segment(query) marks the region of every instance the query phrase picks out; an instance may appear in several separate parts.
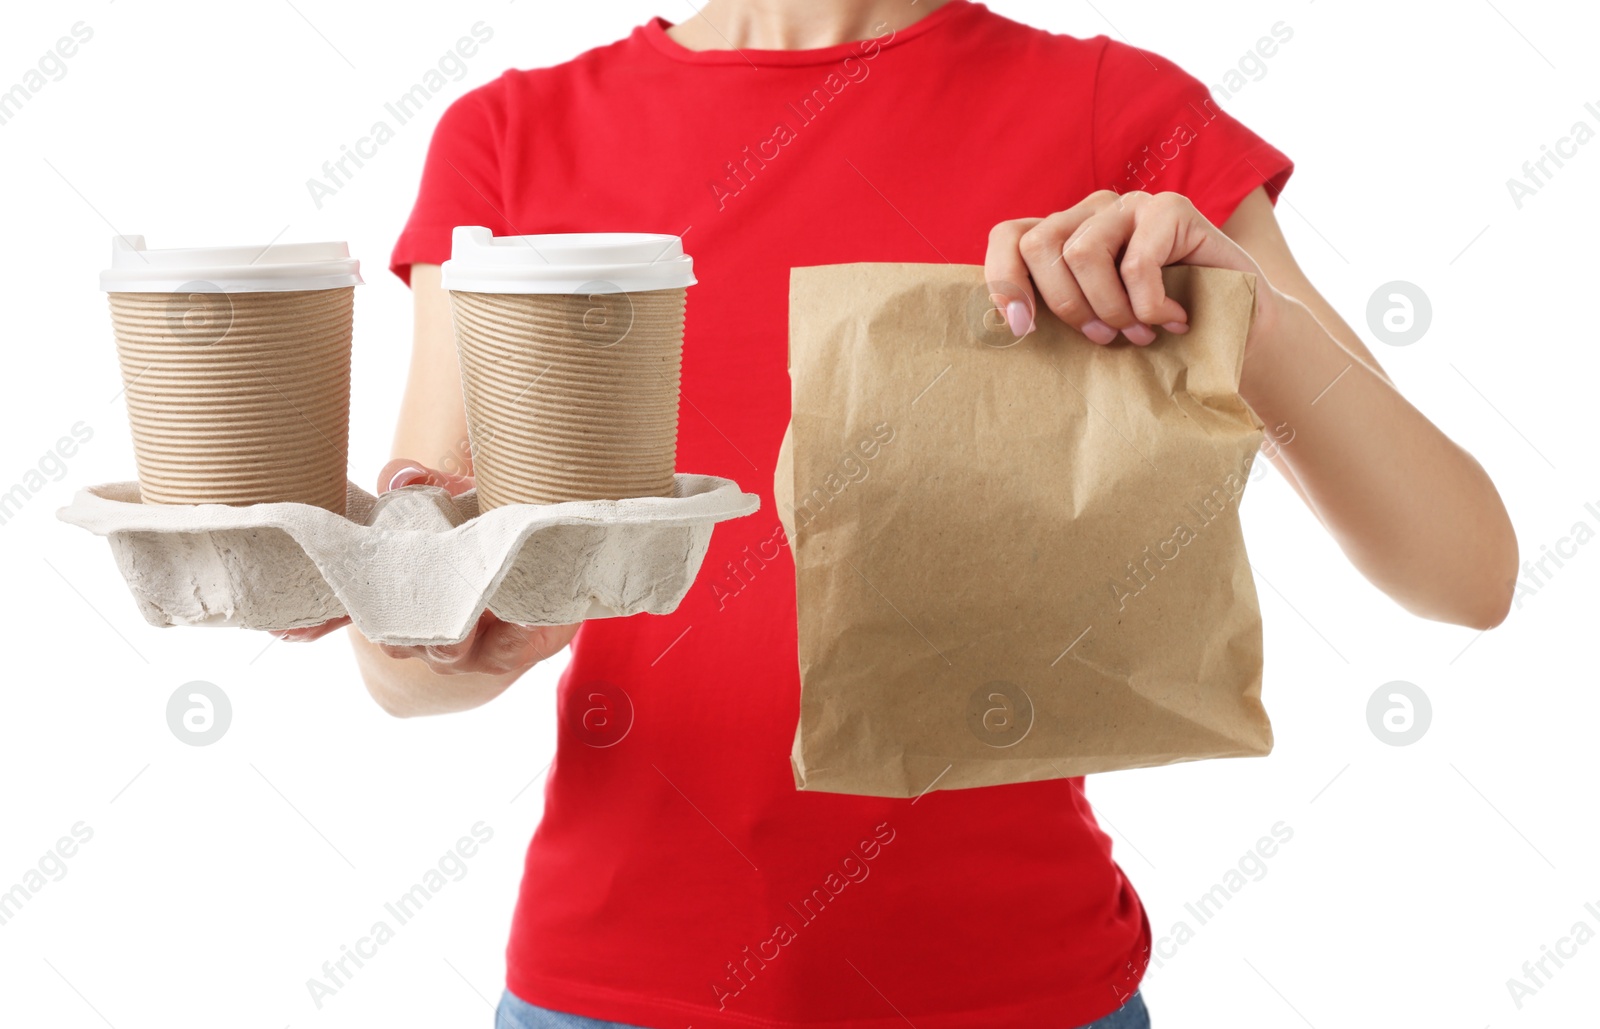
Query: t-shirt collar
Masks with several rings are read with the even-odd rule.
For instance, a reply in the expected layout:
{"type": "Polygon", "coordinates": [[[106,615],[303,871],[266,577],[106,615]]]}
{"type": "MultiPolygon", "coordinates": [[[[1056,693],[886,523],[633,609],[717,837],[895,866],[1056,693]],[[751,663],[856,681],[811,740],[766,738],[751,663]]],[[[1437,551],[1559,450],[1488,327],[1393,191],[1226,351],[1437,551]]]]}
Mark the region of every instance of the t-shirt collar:
{"type": "Polygon", "coordinates": [[[773,49],[728,49],[690,50],[672,39],[665,31],[674,25],[659,15],[635,29],[635,35],[640,35],[657,51],[674,60],[690,64],[765,66],[799,66],[835,63],[853,56],[860,57],[862,47],[876,41],[883,48],[898,46],[986,8],[976,0],[948,0],[945,4],[910,25],[891,34],[886,30],[882,35],[827,47],[795,50],[773,49]]]}

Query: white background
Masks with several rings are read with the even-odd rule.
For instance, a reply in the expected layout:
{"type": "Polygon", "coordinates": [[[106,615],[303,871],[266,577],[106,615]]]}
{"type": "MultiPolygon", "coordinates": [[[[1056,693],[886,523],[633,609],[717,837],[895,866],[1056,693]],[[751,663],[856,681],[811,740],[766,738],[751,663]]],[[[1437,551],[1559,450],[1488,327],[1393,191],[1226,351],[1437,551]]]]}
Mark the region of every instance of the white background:
{"type": "MultiPolygon", "coordinates": [[[[0,36],[0,89],[10,87],[78,20],[95,35],[0,133],[4,220],[0,268],[7,320],[0,491],[11,487],[80,419],[94,437],[0,533],[9,650],[0,717],[0,891],[10,887],[79,820],[95,835],[0,933],[0,1023],[9,1026],[488,1026],[523,854],[554,745],[553,663],[480,710],[445,718],[392,720],[364,694],[342,635],[302,647],[237,630],[158,630],[142,622],[103,542],[54,518],[80,486],[134,477],[104,297],[95,288],[113,231],[147,234],[153,247],[347,239],[368,280],[358,293],[351,476],[367,485],[387,455],[409,344],[409,293],[384,267],[411,202],[432,123],[453,97],[511,67],[552,64],[622,35],[653,14],[684,21],[688,3],[566,3],[84,2],[8,6],[0,36]],[[479,819],[496,834],[455,881],[318,1012],[304,984],[479,819]],[[304,184],[481,19],[496,33],[468,69],[318,211],[304,184]],[[168,731],[167,697],[188,680],[214,681],[232,698],[233,726],[219,743],[192,748],[168,731]]],[[[1093,776],[1088,788],[1161,936],[1279,820],[1295,835],[1229,905],[1149,976],[1146,992],[1157,1027],[1569,1027],[1591,1023],[1600,1000],[1600,940],[1588,943],[1518,1010],[1506,982],[1581,921],[1600,932],[1600,842],[1592,793],[1600,715],[1593,650],[1600,545],[1585,545],[1490,634],[1415,620],[1366,583],[1271,471],[1246,493],[1246,529],[1267,625],[1266,701],[1278,736],[1272,756],[1093,776]],[[1393,747],[1368,728],[1368,698],[1393,679],[1416,683],[1432,701],[1432,725],[1418,743],[1393,747]]],[[[1581,119],[1600,129],[1596,9],[1567,3],[1376,3],[993,0],[996,11],[1058,32],[1117,35],[1164,54],[1213,85],[1281,20],[1294,34],[1225,107],[1298,161],[1278,216],[1309,275],[1359,329],[1403,391],[1489,469],[1506,499],[1527,559],[1600,515],[1593,446],[1596,379],[1594,230],[1600,186],[1600,144],[1588,144],[1518,209],[1505,182],[1581,119]],[[1368,297],[1391,279],[1419,284],[1434,307],[1430,331],[1410,347],[1384,346],[1366,326],[1368,297]]]]}

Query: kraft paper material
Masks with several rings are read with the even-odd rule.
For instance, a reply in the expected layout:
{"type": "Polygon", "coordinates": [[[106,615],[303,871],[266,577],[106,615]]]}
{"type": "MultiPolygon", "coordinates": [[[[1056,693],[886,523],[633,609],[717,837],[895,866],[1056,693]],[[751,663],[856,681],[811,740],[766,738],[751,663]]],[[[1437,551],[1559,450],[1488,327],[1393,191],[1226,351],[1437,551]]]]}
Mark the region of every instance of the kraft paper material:
{"type": "Polygon", "coordinates": [[[610,294],[494,294],[452,291],[451,298],[467,423],[481,509],[488,510],[510,503],[544,504],[571,501],[673,495],[686,288],[610,294]]]}
{"type": "Polygon", "coordinates": [[[1244,344],[1254,312],[1254,275],[1181,266],[1165,269],[1166,288],[1190,314],[1187,334],[1160,333],[1151,346],[1095,345],[1043,309],[1035,331],[1016,341],[995,312],[981,267],[956,265],[865,263],[792,269],[789,314],[792,420],[779,456],[774,493],[796,565],[801,704],[791,763],[798,789],[893,797],[1271,751],[1272,731],[1260,698],[1262,646],[1259,606],[1238,520],[1239,503],[1262,438],[1262,424],[1238,394],[1244,344]]]}
{"type": "Polygon", "coordinates": [[[143,503],[172,505],[214,503],[238,505],[273,502],[312,504],[341,515],[346,496],[354,286],[323,290],[221,293],[108,293],[143,503]]]}

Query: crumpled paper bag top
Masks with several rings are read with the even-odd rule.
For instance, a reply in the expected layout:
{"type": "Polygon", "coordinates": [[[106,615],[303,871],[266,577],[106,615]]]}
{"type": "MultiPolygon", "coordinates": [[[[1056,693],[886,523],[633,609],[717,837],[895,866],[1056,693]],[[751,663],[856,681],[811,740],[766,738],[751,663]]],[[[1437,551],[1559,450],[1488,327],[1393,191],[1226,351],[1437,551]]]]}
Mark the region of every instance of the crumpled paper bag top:
{"type": "Polygon", "coordinates": [[[1262,438],[1262,425],[1237,392],[1255,299],[1254,276],[1216,269],[1173,267],[1164,271],[1167,290],[1191,315],[1187,334],[1161,333],[1151,346],[1097,346],[1044,310],[1034,331],[1017,341],[995,315],[982,267],[962,265],[866,263],[793,268],[790,295],[791,423],[780,450],[773,491],[796,564],[801,704],[791,761],[798,789],[909,798],[928,790],[998,785],[1213,757],[1266,754],[1273,734],[1260,698],[1262,647],[1259,607],[1238,521],[1238,504],[1262,438]]]}
{"type": "Polygon", "coordinates": [[[348,614],[356,628],[372,641],[398,645],[442,645],[463,640],[486,608],[505,621],[528,625],[570,624],[587,618],[669,613],[682,601],[700,568],[715,523],[754,513],[760,500],[724,478],[678,473],[675,496],[499,507],[479,514],[475,489],[455,497],[435,486],[410,486],[375,496],[348,482],[346,516],[301,503],[241,505],[143,505],[136,482],[108,483],[80,490],[58,518],[109,538],[115,558],[145,618],[153,625],[220,625],[275,630],[315,625],[348,614]]]}

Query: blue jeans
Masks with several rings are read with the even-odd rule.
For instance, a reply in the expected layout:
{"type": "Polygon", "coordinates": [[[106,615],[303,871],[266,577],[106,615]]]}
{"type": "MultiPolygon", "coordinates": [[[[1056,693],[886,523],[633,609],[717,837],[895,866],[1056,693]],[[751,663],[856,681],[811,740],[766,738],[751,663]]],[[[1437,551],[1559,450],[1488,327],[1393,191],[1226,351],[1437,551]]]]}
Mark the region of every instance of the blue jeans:
{"type": "MultiPolygon", "coordinates": [[[[496,1013],[495,1029],[641,1029],[620,1023],[602,1021],[535,1007],[505,990],[496,1013]]],[[[1150,1029],[1150,1019],[1140,994],[1137,990],[1120,1009],[1079,1029],[1150,1029]]]]}

